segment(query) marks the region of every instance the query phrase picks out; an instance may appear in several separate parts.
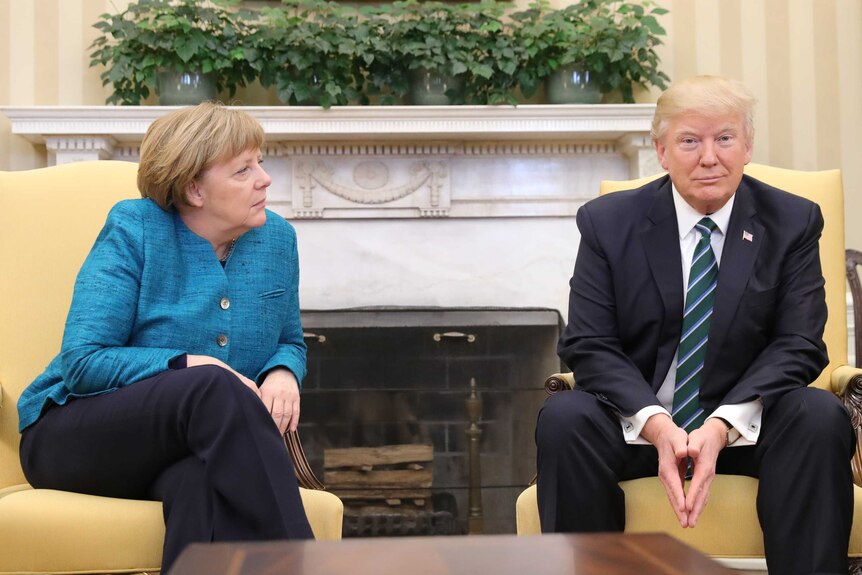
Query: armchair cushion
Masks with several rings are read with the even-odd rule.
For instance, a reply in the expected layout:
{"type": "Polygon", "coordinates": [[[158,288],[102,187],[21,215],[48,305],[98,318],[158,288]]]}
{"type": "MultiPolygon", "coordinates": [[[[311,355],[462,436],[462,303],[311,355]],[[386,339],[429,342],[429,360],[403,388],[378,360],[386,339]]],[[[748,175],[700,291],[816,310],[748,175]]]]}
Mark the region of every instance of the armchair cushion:
{"type": "MultiPolygon", "coordinates": [[[[626,532],[666,532],[704,553],[715,557],[730,558],[761,558],[764,554],[762,535],[756,513],[757,480],[749,477],[724,475],[718,475],[712,484],[710,500],[695,529],[681,529],[669,506],[661,483],[656,478],[645,478],[619,482],[626,495],[626,532]]],[[[537,508],[536,489],[535,484],[521,493],[516,503],[517,535],[533,535],[541,532],[537,508]]],[[[851,533],[849,555],[853,557],[862,557],[862,487],[854,486],[855,494],[853,529],[851,533]]]]}
{"type": "MultiPolygon", "coordinates": [[[[0,492],[0,547],[1,551],[0,574],[109,572],[117,573],[158,571],[161,562],[164,527],[161,502],[119,499],[44,489],[33,489],[27,485],[8,487],[0,492]]],[[[341,501],[331,493],[300,488],[300,494],[316,539],[340,539],[343,508],[341,501]]]]}

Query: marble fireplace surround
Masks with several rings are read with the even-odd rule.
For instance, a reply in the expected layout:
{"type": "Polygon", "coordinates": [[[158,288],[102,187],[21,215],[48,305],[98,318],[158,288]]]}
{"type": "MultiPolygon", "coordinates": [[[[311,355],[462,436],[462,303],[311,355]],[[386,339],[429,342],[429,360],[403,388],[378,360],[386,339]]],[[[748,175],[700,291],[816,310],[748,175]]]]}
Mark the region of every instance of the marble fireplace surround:
{"type": "MultiPolygon", "coordinates": [[[[625,179],[660,172],[648,133],[654,105],[558,105],[419,107],[244,107],[261,122],[267,134],[264,165],[274,180],[268,195],[268,207],[291,221],[298,231],[301,266],[300,298],[303,309],[332,309],[371,306],[554,308],[566,316],[568,283],[580,239],[573,218],[579,206],[596,195],[601,179],[625,179]]],[[[10,120],[12,132],[45,147],[49,165],[85,160],[137,160],[140,141],[150,122],[172,108],[96,106],[88,107],[2,107],[0,111],[10,120]]]]}

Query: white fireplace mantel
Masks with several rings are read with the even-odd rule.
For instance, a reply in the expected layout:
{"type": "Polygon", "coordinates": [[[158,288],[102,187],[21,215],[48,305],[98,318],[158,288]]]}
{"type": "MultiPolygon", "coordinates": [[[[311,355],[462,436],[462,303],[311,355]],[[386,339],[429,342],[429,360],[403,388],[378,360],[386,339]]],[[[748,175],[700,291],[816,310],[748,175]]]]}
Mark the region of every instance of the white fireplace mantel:
{"type": "MultiPolygon", "coordinates": [[[[241,107],[260,121],[268,137],[265,153],[276,173],[271,205],[289,218],[474,217],[571,216],[583,201],[594,195],[599,179],[623,179],[659,172],[649,132],[654,104],[625,105],[419,106],[345,106],[325,110],[318,107],[241,107]]],[[[88,160],[115,159],[137,161],[140,141],[152,121],[175,108],[156,106],[0,107],[10,121],[12,132],[46,148],[49,165],[88,160]]]]}
{"type": "MultiPolygon", "coordinates": [[[[359,306],[474,306],[551,307],[565,314],[567,285],[579,238],[573,218],[581,205],[597,195],[601,179],[625,179],[661,172],[649,134],[654,104],[619,105],[423,106],[365,107],[242,107],[260,121],[268,137],[263,154],[272,180],[267,199],[268,207],[291,220],[299,235],[302,266],[301,300],[304,308],[319,309],[359,306]]],[[[174,108],[101,106],[60,107],[0,107],[11,123],[11,132],[45,147],[49,164],[110,159],[137,161],[140,142],[150,123],[174,108]]]]}
{"type": "MultiPolygon", "coordinates": [[[[286,106],[238,107],[258,118],[272,141],[359,139],[466,139],[541,140],[546,139],[615,141],[627,135],[648,135],[655,106],[651,104],[623,104],[619,105],[542,105],[496,106],[345,106],[325,110],[318,107],[286,106]]],[[[48,138],[79,136],[84,137],[108,137],[117,142],[139,142],[150,122],[176,108],[161,106],[7,106],[0,109],[11,121],[12,131],[36,143],[46,143],[48,138]]]]}
{"type": "MultiPolygon", "coordinates": [[[[497,144],[508,142],[599,142],[619,145],[621,153],[634,162],[632,175],[640,175],[648,167],[638,155],[644,148],[651,152],[649,130],[654,108],[653,104],[626,104],[622,105],[538,105],[506,106],[350,106],[330,108],[285,106],[240,107],[261,121],[270,142],[351,141],[427,142],[432,141],[488,141],[497,144]]],[[[175,108],[160,106],[39,106],[13,107],[0,107],[0,111],[10,120],[12,132],[34,143],[47,145],[51,163],[61,164],[84,159],[102,159],[114,157],[119,150],[138,144],[151,122],[175,108]]]]}

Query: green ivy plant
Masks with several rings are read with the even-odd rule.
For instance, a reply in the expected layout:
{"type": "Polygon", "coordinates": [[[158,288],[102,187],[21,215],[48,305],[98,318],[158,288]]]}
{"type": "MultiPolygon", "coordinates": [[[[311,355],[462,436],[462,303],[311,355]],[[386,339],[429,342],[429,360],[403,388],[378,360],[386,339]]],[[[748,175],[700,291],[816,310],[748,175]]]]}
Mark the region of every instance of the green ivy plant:
{"type": "Polygon", "coordinates": [[[583,0],[560,9],[552,9],[546,0],[539,0],[529,5],[528,9],[511,14],[517,43],[525,48],[526,58],[518,73],[518,83],[523,93],[529,97],[546,77],[559,67],[573,64],[582,66],[598,78],[600,90],[604,93],[618,90],[625,102],[634,102],[633,88],[637,85],[645,87],[652,85],[664,89],[670,78],[659,69],[660,60],[655,48],[661,44],[660,36],[667,34],[656,17],[668,13],[650,0],[583,0]]]}
{"type": "Polygon", "coordinates": [[[512,22],[503,15],[483,21],[475,27],[484,31],[481,50],[475,51],[475,58],[492,72],[488,75],[473,73],[468,78],[468,85],[466,90],[473,104],[507,104],[516,105],[518,101],[517,93],[519,89],[519,74],[527,60],[527,52],[514,33],[512,22]]]}
{"type": "Polygon", "coordinates": [[[296,105],[320,105],[327,108],[333,105],[345,105],[352,102],[367,103],[367,96],[363,93],[364,78],[361,65],[364,46],[363,37],[368,35],[366,23],[359,20],[358,12],[347,9],[336,2],[321,0],[286,0],[283,7],[262,7],[261,12],[261,24],[251,39],[260,52],[258,71],[261,84],[265,87],[273,86],[280,101],[296,105]]]}
{"type": "Polygon", "coordinates": [[[408,92],[411,71],[425,69],[460,78],[465,86],[462,102],[474,104],[517,104],[519,93],[529,98],[552,72],[571,63],[583,66],[598,79],[602,93],[618,91],[625,102],[634,102],[634,86],[665,88],[669,78],[659,68],[657,49],[665,32],[657,18],[668,11],[655,6],[655,0],[580,0],[559,10],[550,8],[547,0],[535,0],[527,9],[515,11],[511,4],[490,0],[458,3],[437,1],[399,0],[390,3],[350,5],[330,0],[282,0],[282,5],[240,9],[240,0],[132,0],[123,13],[102,15],[94,26],[103,33],[91,44],[91,66],[105,66],[101,81],[113,87],[108,103],[139,104],[155,89],[158,70],[197,71],[214,74],[217,88],[234,94],[236,88],[254,80],[272,89],[284,103],[305,105],[400,104],[408,92]]]}
{"type": "Polygon", "coordinates": [[[138,0],[129,4],[126,10],[115,14],[104,13],[93,26],[103,33],[91,45],[91,66],[105,66],[105,71],[101,75],[103,85],[111,84],[113,92],[107,99],[108,103],[139,105],[155,88],[159,70],[196,71],[213,75],[218,90],[228,90],[232,97],[237,88],[254,79],[256,75],[252,62],[258,60],[257,49],[246,41],[252,30],[255,17],[252,12],[236,9],[239,0],[138,0]]]}
{"type": "MultiPolygon", "coordinates": [[[[364,82],[364,91],[372,102],[383,105],[397,105],[403,103],[403,99],[408,90],[408,78],[399,54],[391,49],[392,36],[391,29],[394,18],[391,7],[375,5],[362,5],[356,10],[358,17],[357,40],[361,49],[358,56],[364,82]]],[[[346,6],[344,10],[353,10],[346,6]]]]}
{"type": "Polygon", "coordinates": [[[423,69],[436,71],[464,79],[467,85],[465,92],[470,103],[487,103],[487,93],[493,92],[491,80],[495,74],[508,68],[506,61],[496,62],[493,58],[502,52],[495,52],[503,30],[501,21],[505,8],[511,5],[491,0],[483,0],[479,2],[454,4],[435,1],[398,0],[377,7],[375,15],[383,18],[384,24],[381,28],[382,41],[391,56],[391,70],[387,78],[392,93],[402,95],[406,93],[411,71],[423,69]],[[477,94],[470,87],[488,87],[477,94]]]}

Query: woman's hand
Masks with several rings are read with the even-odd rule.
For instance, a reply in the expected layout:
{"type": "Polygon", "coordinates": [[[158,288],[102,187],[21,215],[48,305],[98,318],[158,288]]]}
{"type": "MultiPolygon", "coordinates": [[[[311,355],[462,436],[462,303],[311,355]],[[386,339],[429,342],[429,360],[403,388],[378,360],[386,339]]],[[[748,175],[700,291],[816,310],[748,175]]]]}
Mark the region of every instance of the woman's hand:
{"type": "Polygon", "coordinates": [[[186,366],[191,367],[203,365],[217,365],[229,371],[238,377],[240,381],[248,387],[259,397],[261,397],[261,393],[254,381],[246,377],[233,369],[229,365],[218,359],[210,356],[196,355],[188,354],[186,366]]]}
{"type": "Polygon", "coordinates": [[[300,415],[300,398],[298,381],[291,371],[280,366],[268,372],[260,388],[261,399],[271,414],[279,430],[283,435],[287,430],[296,431],[300,415]]]}
{"type": "Polygon", "coordinates": [[[259,389],[254,381],[241,374],[219,359],[210,356],[194,355],[187,355],[187,368],[202,365],[217,365],[229,371],[235,375],[260,398],[271,415],[277,427],[282,434],[288,430],[293,431],[297,429],[300,412],[299,384],[292,372],[288,369],[279,367],[269,371],[259,389]]]}

